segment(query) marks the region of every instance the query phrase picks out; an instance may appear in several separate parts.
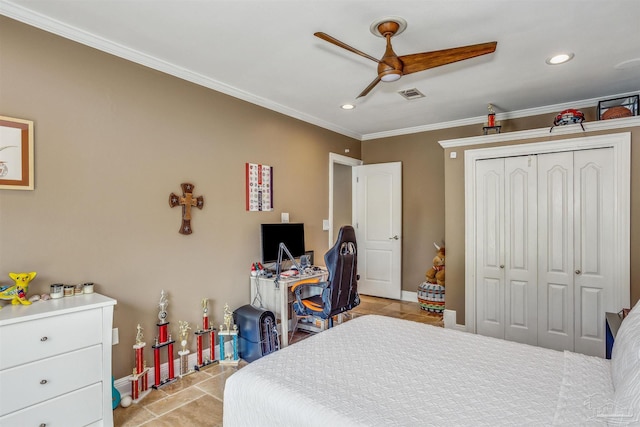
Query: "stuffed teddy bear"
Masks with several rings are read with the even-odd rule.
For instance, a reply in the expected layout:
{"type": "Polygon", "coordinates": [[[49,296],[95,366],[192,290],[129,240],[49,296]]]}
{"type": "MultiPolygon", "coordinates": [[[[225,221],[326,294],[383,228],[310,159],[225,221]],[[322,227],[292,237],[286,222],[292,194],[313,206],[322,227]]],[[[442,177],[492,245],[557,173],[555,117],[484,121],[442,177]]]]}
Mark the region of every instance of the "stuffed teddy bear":
{"type": "Polygon", "coordinates": [[[445,286],[445,246],[440,247],[434,243],[434,245],[438,251],[436,255],[433,259],[433,266],[425,274],[427,283],[437,284],[441,286],[445,286]]]}

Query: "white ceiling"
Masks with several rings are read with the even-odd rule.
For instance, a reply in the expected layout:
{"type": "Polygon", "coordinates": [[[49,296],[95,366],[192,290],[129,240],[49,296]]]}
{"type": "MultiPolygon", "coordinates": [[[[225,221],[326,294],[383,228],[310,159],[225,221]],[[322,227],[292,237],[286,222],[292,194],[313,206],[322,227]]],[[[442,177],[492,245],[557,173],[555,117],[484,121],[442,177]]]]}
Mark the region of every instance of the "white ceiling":
{"type": "Polygon", "coordinates": [[[640,92],[640,0],[424,0],[420,1],[304,0],[219,1],[193,0],[0,0],[0,13],[82,43],[322,127],[362,140],[464,124],[481,123],[486,119],[488,102],[494,105],[499,119],[596,105],[598,100],[640,92]],[[401,77],[398,82],[378,84],[366,97],[354,99],[376,76],[376,63],[312,36],[320,30],[374,57],[383,57],[385,40],[369,32],[370,23],[387,16],[400,16],[408,22],[407,30],[392,39],[395,53],[403,55],[497,40],[496,53],[401,77]],[[574,52],[575,58],[565,65],[548,66],[544,59],[560,51],[574,52]],[[408,101],[396,92],[415,87],[427,97],[408,101]],[[356,109],[346,112],[339,108],[343,103],[355,103],[356,109]]]}

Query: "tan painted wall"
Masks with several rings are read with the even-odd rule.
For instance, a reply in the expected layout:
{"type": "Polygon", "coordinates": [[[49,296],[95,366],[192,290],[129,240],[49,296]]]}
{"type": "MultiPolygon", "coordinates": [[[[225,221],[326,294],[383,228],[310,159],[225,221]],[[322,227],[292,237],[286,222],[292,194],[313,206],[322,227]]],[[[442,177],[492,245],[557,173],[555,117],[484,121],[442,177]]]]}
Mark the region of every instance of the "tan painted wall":
{"type": "Polygon", "coordinates": [[[200,299],[210,297],[213,325],[221,323],[224,303],[233,308],[249,303],[249,265],[259,259],[259,223],[280,221],[280,212],[290,212],[291,222],[305,222],[307,246],[322,256],[327,248],[327,233],[322,231],[322,220],[328,216],[328,173],[329,151],[360,158],[360,142],[146,68],[0,16],[0,115],[35,121],[35,191],[0,190],[0,284],[9,284],[9,271],[38,271],[30,293],[47,291],[51,283],[95,282],[98,291],[118,300],[113,323],[120,331],[120,344],[113,348],[115,378],[131,373],[136,324],[141,323],[147,343],[153,343],[160,290],[168,290],[170,327],[176,337],[178,320],[201,321],[200,299]],[[245,212],[244,168],[246,161],[274,166],[275,211],[268,213],[245,212]],[[181,182],[195,183],[195,195],[204,195],[205,207],[193,213],[193,235],[179,235],[181,209],[168,207],[169,193],[179,192],[181,182]]]}
{"type": "Polygon", "coordinates": [[[333,200],[334,207],[333,212],[333,235],[336,239],[342,225],[352,225],[352,171],[350,166],[334,163],[333,200]]]}
{"type": "Polygon", "coordinates": [[[438,131],[367,141],[362,143],[362,160],[367,164],[402,161],[403,189],[402,194],[403,206],[402,221],[403,225],[402,236],[402,289],[406,291],[417,292],[417,288],[425,279],[425,272],[432,266],[432,260],[436,253],[433,242],[440,244],[445,238],[444,173],[443,150],[437,141],[451,134],[451,130],[438,131]]]}

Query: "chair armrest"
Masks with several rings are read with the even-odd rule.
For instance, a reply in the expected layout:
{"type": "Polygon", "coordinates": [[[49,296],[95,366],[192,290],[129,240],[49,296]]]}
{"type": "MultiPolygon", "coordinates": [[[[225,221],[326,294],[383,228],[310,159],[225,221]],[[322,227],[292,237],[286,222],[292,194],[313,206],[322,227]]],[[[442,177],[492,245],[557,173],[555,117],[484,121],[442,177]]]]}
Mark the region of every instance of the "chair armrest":
{"type": "Polygon", "coordinates": [[[326,288],[329,282],[320,282],[320,278],[310,278],[308,279],[304,279],[297,282],[291,287],[291,292],[299,293],[303,288],[312,287],[326,288]]]}
{"type": "MultiPolygon", "coordinates": [[[[320,278],[311,278],[307,279],[304,279],[297,282],[291,287],[291,291],[295,293],[294,309],[297,315],[302,315],[304,316],[314,314],[321,314],[328,309],[325,303],[323,306],[313,307],[309,305],[311,303],[302,299],[302,291],[309,288],[322,289],[323,301],[324,301],[326,292],[329,290],[329,282],[325,281],[320,282],[320,278]]],[[[330,303],[328,308],[330,311],[330,303]]]]}

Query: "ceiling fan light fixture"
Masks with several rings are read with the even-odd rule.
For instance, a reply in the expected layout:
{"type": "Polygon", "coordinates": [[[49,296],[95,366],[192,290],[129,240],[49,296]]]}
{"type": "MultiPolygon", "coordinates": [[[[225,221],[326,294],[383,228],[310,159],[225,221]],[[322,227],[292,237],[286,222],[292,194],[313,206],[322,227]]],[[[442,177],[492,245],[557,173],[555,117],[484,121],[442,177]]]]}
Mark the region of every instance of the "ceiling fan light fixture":
{"type": "Polygon", "coordinates": [[[557,65],[565,63],[569,61],[574,58],[574,53],[560,53],[562,54],[555,55],[551,57],[547,58],[545,62],[549,65],[557,65]]]}
{"type": "Polygon", "coordinates": [[[391,70],[380,77],[380,79],[384,82],[393,82],[399,80],[402,74],[400,71],[396,70],[391,70]]]}

